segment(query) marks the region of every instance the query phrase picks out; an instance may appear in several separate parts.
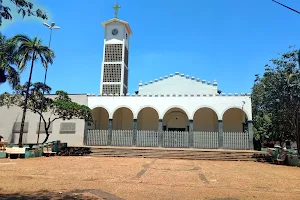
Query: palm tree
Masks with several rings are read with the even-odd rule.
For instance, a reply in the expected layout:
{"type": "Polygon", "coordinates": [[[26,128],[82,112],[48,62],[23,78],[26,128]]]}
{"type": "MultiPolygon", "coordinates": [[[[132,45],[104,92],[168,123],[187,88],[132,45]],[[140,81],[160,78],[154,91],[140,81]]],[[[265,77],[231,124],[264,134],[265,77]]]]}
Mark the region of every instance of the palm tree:
{"type": "Polygon", "coordinates": [[[16,49],[17,48],[17,44],[11,39],[6,39],[6,37],[0,33],[0,84],[4,83],[7,81],[14,89],[20,82],[19,74],[18,72],[13,66],[13,65],[17,65],[18,61],[18,57],[16,49]]]}
{"type": "Polygon", "coordinates": [[[21,124],[19,139],[19,147],[22,147],[22,140],[27,108],[27,103],[29,95],[29,90],[31,82],[32,75],[34,64],[37,59],[40,59],[41,63],[42,63],[43,67],[47,69],[48,65],[48,63],[52,64],[53,63],[54,53],[49,47],[45,46],[42,45],[42,41],[35,37],[32,39],[25,35],[20,34],[13,37],[13,40],[17,42],[18,44],[18,54],[21,56],[19,62],[19,68],[22,72],[26,67],[26,63],[31,60],[31,65],[29,79],[28,78],[26,93],[24,102],[22,119],[21,124]]]}

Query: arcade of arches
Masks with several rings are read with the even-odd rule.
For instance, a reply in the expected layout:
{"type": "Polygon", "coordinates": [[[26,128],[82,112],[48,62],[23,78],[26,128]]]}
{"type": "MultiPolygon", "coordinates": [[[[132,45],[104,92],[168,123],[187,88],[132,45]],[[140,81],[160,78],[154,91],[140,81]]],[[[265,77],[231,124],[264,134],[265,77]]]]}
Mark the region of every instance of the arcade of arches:
{"type": "Polygon", "coordinates": [[[107,110],[101,107],[97,107],[92,110],[93,119],[94,121],[89,129],[108,130],[111,122],[111,130],[132,130],[136,127],[137,130],[149,130],[156,131],[160,130],[175,131],[189,131],[191,128],[193,131],[210,132],[218,132],[221,126],[223,132],[244,132],[246,127],[246,115],[243,110],[236,108],[229,109],[223,114],[222,119],[218,121],[218,117],[215,111],[209,108],[204,107],[199,109],[194,113],[193,120],[189,120],[187,115],[181,108],[171,108],[165,113],[163,119],[159,119],[159,116],[156,110],[150,107],[143,108],[137,115],[137,119],[133,119],[133,112],[129,108],[123,107],[116,110],[113,114],[113,119],[109,119],[109,115],[107,110]],[[133,126],[135,122],[136,126],[133,126]]]}

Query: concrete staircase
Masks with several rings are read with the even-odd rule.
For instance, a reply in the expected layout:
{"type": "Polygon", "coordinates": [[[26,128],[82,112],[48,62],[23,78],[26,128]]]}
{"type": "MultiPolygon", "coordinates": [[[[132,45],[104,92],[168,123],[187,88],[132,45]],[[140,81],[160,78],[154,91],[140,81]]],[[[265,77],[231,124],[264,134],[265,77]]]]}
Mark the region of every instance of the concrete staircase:
{"type": "Polygon", "coordinates": [[[192,149],[170,148],[158,148],[136,147],[110,147],[106,146],[104,147],[91,147],[91,152],[90,156],[97,157],[135,157],[152,158],[175,159],[180,159],[203,160],[212,160],[235,161],[250,161],[269,162],[269,157],[266,152],[255,151],[247,150],[238,150],[216,149],[192,149]]]}

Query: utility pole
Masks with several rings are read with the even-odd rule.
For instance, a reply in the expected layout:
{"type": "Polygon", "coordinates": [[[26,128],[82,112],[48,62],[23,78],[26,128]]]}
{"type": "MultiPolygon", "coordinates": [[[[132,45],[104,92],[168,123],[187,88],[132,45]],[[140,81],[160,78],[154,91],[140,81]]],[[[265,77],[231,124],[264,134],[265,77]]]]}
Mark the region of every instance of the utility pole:
{"type": "MultiPolygon", "coordinates": [[[[50,29],[50,34],[49,44],[48,46],[50,50],[50,48],[52,37],[52,30],[55,29],[60,29],[60,27],[59,26],[55,26],[55,22],[52,22],[51,25],[47,24],[48,23],[43,23],[43,25],[50,29]]],[[[44,100],[45,87],[47,75],[48,70],[48,66],[45,70],[44,81],[42,96],[42,102],[40,110],[40,111],[42,115],[43,110],[44,100]]],[[[41,123],[41,117],[42,119],[41,115],[40,115],[38,127],[38,132],[37,141],[37,145],[39,142],[40,129],[41,123]]]]}

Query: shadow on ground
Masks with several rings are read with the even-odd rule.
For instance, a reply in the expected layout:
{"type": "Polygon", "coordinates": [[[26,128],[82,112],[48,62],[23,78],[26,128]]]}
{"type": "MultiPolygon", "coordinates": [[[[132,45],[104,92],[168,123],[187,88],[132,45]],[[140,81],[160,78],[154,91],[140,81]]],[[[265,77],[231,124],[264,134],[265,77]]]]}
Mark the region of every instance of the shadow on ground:
{"type": "Polygon", "coordinates": [[[85,200],[90,200],[99,199],[95,197],[94,198],[90,197],[86,197],[82,195],[67,195],[50,193],[34,194],[22,194],[17,193],[13,194],[0,194],[0,200],[71,200],[76,199],[76,200],[80,199],[85,200]]]}
{"type": "Polygon", "coordinates": [[[214,200],[240,200],[236,198],[218,198],[216,199],[211,199],[214,200]]]}
{"type": "MultiPolygon", "coordinates": [[[[125,200],[109,193],[107,193],[101,190],[79,190],[68,192],[62,193],[56,192],[52,192],[45,190],[41,191],[40,191],[33,194],[17,193],[11,194],[0,194],[0,200],[95,200],[101,198],[99,199],[116,200],[125,200]]],[[[240,199],[232,198],[219,198],[215,199],[216,198],[210,200],[238,200],[240,199]]]]}
{"type": "Polygon", "coordinates": [[[0,200],[76,200],[86,200],[105,199],[118,200],[122,200],[122,198],[120,198],[109,193],[107,193],[101,190],[79,190],[68,192],[62,192],[64,193],[56,192],[52,192],[45,190],[30,194],[26,193],[3,194],[0,194],[0,200]]]}

